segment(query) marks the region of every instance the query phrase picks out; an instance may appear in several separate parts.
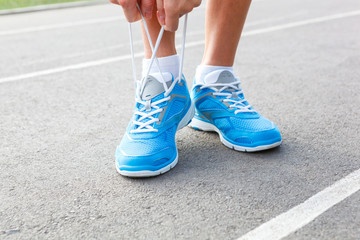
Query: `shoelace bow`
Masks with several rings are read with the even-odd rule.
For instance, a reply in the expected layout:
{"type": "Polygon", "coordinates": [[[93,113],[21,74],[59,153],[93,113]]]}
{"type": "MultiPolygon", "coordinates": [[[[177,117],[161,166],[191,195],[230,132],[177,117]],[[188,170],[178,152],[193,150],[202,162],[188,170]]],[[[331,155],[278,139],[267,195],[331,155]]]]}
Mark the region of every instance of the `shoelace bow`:
{"type": "Polygon", "coordinates": [[[234,108],[236,109],[234,113],[236,114],[238,113],[242,113],[246,112],[247,113],[256,112],[256,110],[254,110],[250,104],[248,104],[243,94],[243,92],[240,86],[241,84],[240,80],[236,77],[236,81],[231,83],[218,83],[206,84],[200,87],[200,89],[207,88],[214,90],[213,95],[218,96],[225,96],[226,98],[221,100],[224,102],[230,103],[229,108],[234,108]]]}
{"type": "Polygon", "coordinates": [[[134,112],[134,118],[132,123],[136,127],[130,131],[131,133],[152,132],[158,132],[158,130],[151,126],[154,123],[159,121],[159,119],[152,116],[163,111],[164,109],[158,106],[158,104],[171,100],[169,95],[177,83],[181,80],[182,76],[183,63],[184,55],[186,34],[187,20],[188,15],[186,14],[185,16],[183,29],[182,42],[179,71],[179,77],[173,81],[169,88],[165,80],[160,67],[159,62],[156,56],[164,31],[164,26],[162,26],[159,33],[154,48],[149,32],[148,27],[141,10],[137,3],[137,7],[140,13],[145,30],[152,52],[150,63],[145,77],[141,81],[137,81],[136,73],[135,60],[133,48],[132,26],[131,23],[128,23],[129,34],[130,40],[130,45],[132,60],[133,78],[135,83],[136,93],[136,103],[145,106],[134,112]],[[154,102],[153,103],[151,99],[146,101],[142,100],[140,96],[142,95],[147,80],[154,60],[156,60],[156,65],[160,73],[161,77],[162,83],[165,89],[164,98],[154,102]],[[140,117],[136,119],[138,115],[140,117]],[[143,122],[141,121],[146,120],[143,122]]]}

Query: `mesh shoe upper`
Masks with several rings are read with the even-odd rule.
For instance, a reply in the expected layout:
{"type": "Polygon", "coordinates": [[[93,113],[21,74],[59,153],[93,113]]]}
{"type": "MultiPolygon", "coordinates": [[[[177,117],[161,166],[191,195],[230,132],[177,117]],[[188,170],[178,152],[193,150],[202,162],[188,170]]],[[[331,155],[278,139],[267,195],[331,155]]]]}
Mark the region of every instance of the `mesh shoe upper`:
{"type": "MultiPolygon", "coordinates": [[[[184,80],[179,81],[167,96],[165,92],[159,76],[150,75],[150,81],[146,81],[141,95],[135,106],[133,116],[122,139],[120,144],[117,149],[116,154],[116,161],[117,165],[120,170],[135,171],[147,170],[154,171],[174,160],[177,155],[177,151],[175,143],[175,134],[179,123],[189,109],[191,102],[188,90],[184,80]]],[[[164,74],[167,81],[168,86],[172,84],[174,80],[171,74],[164,74]]]]}
{"type": "Polygon", "coordinates": [[[213,71],[209,76],[205,76],[203,83],[194,84],[191,94],[196,106],[195,118],[213,125],[217,128],[225,139],[235,145],[240,145],[254,147],[264,144],[281,141],[281,136],[279,130],[274,123],[263,117],[247,102],[241,89],[239,80],[234,76],[232,72],[225,70],[213,71]]]}

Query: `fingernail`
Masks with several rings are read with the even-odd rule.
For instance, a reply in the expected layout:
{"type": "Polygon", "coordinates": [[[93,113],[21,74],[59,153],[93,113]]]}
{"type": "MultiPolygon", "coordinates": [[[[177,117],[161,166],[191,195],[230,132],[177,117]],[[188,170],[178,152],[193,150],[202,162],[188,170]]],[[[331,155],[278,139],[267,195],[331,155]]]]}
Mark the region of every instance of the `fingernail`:
{"type": "Polygon", "coordinates": [[[160,24],[161,25],[165,25],[165,15],[164,11],[161,11],[161,14],[160,11],[157,11],[157,14],[158,20],[160,24]]]}
{"type": "Polygon", "coordinates": [[[161,25],[165,25],[165,18],[162,14],[161,16],[159,16],[160,23],[161,25]]]}

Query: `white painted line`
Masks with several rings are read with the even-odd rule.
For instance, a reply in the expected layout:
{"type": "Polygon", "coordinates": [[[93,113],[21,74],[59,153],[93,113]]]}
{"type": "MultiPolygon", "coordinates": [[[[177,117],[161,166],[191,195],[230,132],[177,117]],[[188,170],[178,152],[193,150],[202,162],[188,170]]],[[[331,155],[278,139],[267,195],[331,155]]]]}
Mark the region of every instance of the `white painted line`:
{"type": "MultiPolygon", "coordinates": [[[[124,60],[130,59],[131,58],[130,54],[117,57],[109,58],[87,62],[56,68],[39,71],[26,74],[19,75],[2,78],[0,78],[0,83],[8,82],[26,79],[67,71],[77,69],[92,67],[119,61],[124,60]]],[[[358,11],[354,11],[332,15],[316,18],[309,19],[301,21],[294,22],[286,24],[283,24],[271,27],[248,31],[242,34],[243,37],[272,32],[311,24],[323,22],[357,15],[360,15],[360,10],[358,11]]],[[[186,47],[192,47],[199,46],[204,44],[204,40],[199,41],[195,41],[186,43],[186,47]]],[[[144,54],[140,53],[135,53],[136,57],[140,57],[144,54]]]]}
{"type": "MultiPolygon", "coordinates": [[[[122,20],[126,19],[125,18],[122,13],[121,16],[116,16],[103,18],[92,19],[80,21],[71,22],[58,24],[45,25],[34,27],[25,28],[10,30],[0,31],[0,36],[14,35],[19,34],[35,32],[65,28],[81,26],[88,25],[104,23],[112,22],[122,20]]],[[[203,6],[199,7],[195,9],[202,9],[206,8],[203,6]]],[[[119,15],[120,15],[121,11],[120,10],[119,15]]]]}
{"type": "Polygon", "coordinates": [[[272,32],[280,30],[302,26],[311,24],[324,22],[337,19],[359,15],[360,15],[360,9],[356,11],[346,12],[333,15],[315,18],[290,23],[286,24],[283,24],[271,27],[265,29],[261,29],[249,31],[244,35],[248,36],[255,35],[262,33],[272,32]]]}
{"type": "Polygon", "coordinates": [[[321,214],[333,206],[339,203],[356,192],[360,190],[360,168],[315,195],[310,198],[303,203],[278,216],[263,224],[239,238],[238,240],[278,240],[285,237],[306,225],[312,221],[321,214]]]}
{"type": "MultiPolygon", "coordinates": [[[[128,47],[129,44],[119,44],[117,45],[112,45],[112,46],[95,49],[83,52],[79,52],[66,55],[62,56],[56,56],[49,58],[42,58],[33,60],[30,62],[26,62],[21,65],[23,66],[32,66],[40,64],[52,62],[62,60],[66,60],[79,57],[83,57],[100,53],[104,53],[104,52],[112,50],[116,50],[124,47],[128,47]]],[[[134,46],[142,44],[144,42],[141,40],[137,41],[134,41],[134,46]]]]}
{"type": "MultiPolygon", "coordinates": [[[[132,58],[131,57],[130,53],[129,55],[125,55],[117,57],[109,58],[93,61],[86,62],[78,64],[70,65],[62,67],[49,69],[30,73],[18,75],[16,76],[8,77],[0,79],[0,83],[8,82],[26,79],[36,77],[53,74],[56,73],[65,72],[71,70],[82,69],[94,66],[102,65],[106,64],[120,61],[128,59],[132,58]]],[[[141,53],[137,53],[133,56],[137,57],[141,57],[145,54],[141,53]]]]}
{"type": "Polygon", "coordinates": [[[115,17],[110,17],[93,19],[81,21],[71,22],[66,23],[49,25],[45,25],[34,27],[26,28],[11,30],[4,31],[0,31],[0,36],[2,36],[18,34],[43,31],[48,30],[50,30],[64,28],[79,26],[89,25],[102,23],[106,23],[120,20],[125,19],[123,16],[119,16],[115,17]]]}
{"type": "MultiPolygon", "coordinates": [[[[124,20],[126,18],[123,16],[113,16],[115,17],[100,18],[96,19],[92,19],[81,21],[72,22],[59,24],[45,25],[34,27],[33,27],[11,30],[0,31],[0,36],[12,35],[25,33],[36,32],[55,29],[72,27],[88,25],[101,23],[105,23],[112,22],[120,20],[124,20]]],[[[201,4],[200,6],[194,9],[194,11],[197,10],[203,10],[206,8],[206,4],[201,4]]],[[[260,2],[263,0],[258,0],[254,2],[260,2]]]]}

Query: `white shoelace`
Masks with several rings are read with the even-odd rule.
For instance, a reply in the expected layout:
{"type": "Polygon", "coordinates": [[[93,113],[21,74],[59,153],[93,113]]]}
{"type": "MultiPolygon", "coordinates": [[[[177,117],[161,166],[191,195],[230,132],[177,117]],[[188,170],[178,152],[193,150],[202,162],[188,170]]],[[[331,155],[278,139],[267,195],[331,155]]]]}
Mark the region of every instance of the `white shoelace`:
{"type": "Polygon", "coordinates": [[[241,84],[240,80],[236,77],[236,81],[231,83],[216,83],[206,84],[201,86],[200,89],[209,88],[215,91],[212,95],[219,96],[225,96],[226,98],[221,101],[229,103],[229,108],[234,108],[236,109],[234,113],[236,114],[238,113],[242,113],[246,112],[247,113],[256,112],[256,110],[252,108],[252,106],[251,105],[247,103],[247,101],[244,96],[243,92],[241,88],[241,84]],[[241,93],[243,97],[240,97],[241,93]],[[228,90],[234,90],[232,91],[228,92],[230,91],[228,90]]]}
{"type": "Polygon", "coordinates": [[[156,54],[158,50],[164,31],[164,26],[162,26],[159,33],[154,48],[152,42],[146,22],[138,4],[137,7],[141,15],[145,30],[152,52],[151,60],[145,77],[141,81],[137,81],[136,73],[135,60],[133,46],[132,28],[131,23],[128,23],[129,34],[130,40],[130,46],[132,59],[133,77],[135,83],[136,93],[136,102],[145,106],[134,113],[135,117],[132,124],[139,127],[130,131],[132,133],[151,132],[155,132],[159,131],[151,126],[154,123],[159,121],[159,119],[152,116],[163,111],[163,108],[156,105],[171,100],[169,95],[177,83],[181,80],[182,76],[183,61],[184,57],[185,45],[187,22],[188,15],[186,13],[184,21],[182,41],[182,46],[180,60],[179,73],[179,77],[173,81],[173,83],[168,87],[161,70],[156,54]],[[161,76],[162,83],[165,90],[164,98],[154,102],[150,100],[145,101],[140,98],[144,90],[144,87],[148,78],[154,60],[156,60],[156,64],[161,76]],[[140,122],[146,119],[148,119],[146,122],[140,122]],[[135,120],[137,115],[140,119],[135,120]]]}

